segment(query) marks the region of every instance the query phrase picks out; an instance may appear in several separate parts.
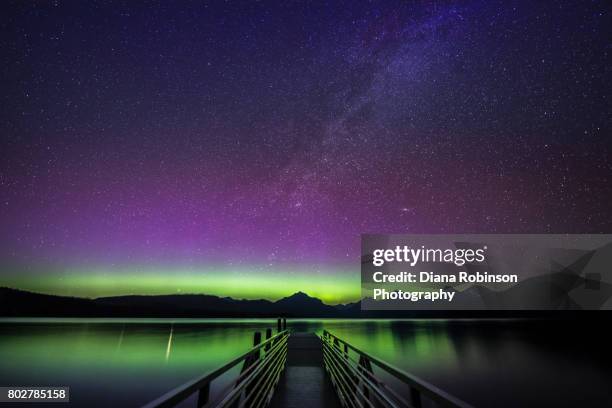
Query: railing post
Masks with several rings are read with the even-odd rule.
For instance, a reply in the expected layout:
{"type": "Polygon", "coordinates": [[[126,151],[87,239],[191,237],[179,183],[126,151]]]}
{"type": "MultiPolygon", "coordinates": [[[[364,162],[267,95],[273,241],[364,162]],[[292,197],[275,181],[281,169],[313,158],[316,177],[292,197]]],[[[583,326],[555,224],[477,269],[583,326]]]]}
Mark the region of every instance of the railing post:
{"type": "MultiPolygon", "coordinates": [[[[373,374],[373,372],[370,360],[362,355],[360,355],[358,367],[359,371],[363,373],[365,371],[370,372],[368,373],[373,374]]],[[[364,395],[366,400],[369,401],[370,399],[370,393],[366,382],[362,381],[362,385],[363,395],[364,395]]]]}
{"type": "Polygon", "coordinates": [[[277,331],[279,334],[282,330],[282,323],[281,318],[278,318],[277,321],[277,331]]]}
{"type": "MultiPolygon", "coordinates": [[[[243,366],[241,370],[241,373],[245,371],[260,358],[260,349],[257,350],[257,351],[247,357],[244,362],[243,366]]],[[[257,331],[255,333],[254,331],[253,342],[253,347],[254,347],[261,343],[261,332],[257,331]]]]}
{"type": "MultiPolygon", "coordinates": [[[[254,333],[253,340],[253,348],[261,343],[261,332],[257,331],[254,333]]],[[[259,358],[260,354],[258,349],[258,352],[256,352],[257,358],[259,358]]]]}
{"type": "Polygon", "coordinates": [[[206,385],[199,390],[198,395],[197,407],[199,408],[202,407],[208,403],[210,390],[210,383],[209,381],[206,385]]]}
{"type": "Polygon", "coordinates": [[[411,398],[411,403],[414,408],[420,408],[422,407],[422,403],[420,391],[416,389],[413,387],[410,388],[411,398]]]}
{"type": "MultiPolygon", "coordinates": [[[[242,368],[241,373],[245,371],[254,364],[261,358],[261,349],[257,350],[245,360],[242,368]]],[[[240,406],[242,402],[251,393],[254,380],[245,387],[240,396],[231,406],[236,407],[240,406]]],[[[253,337],[253,348],[261,343],[261,332],[255,331],[253,337]]]]}
{"type": "MultiPolygon", "coordinates": [[[[266,340],[268,340],[271,338],[272,334],[272,329],[268,328],[266,330],[266,340]]],[[[269,344],[268,342],[265,347],[266,352],[270,350],[271,346],[270,342],[269,344]]]]}
{"type": "Polygon", "coordinates": [[[283,330],[286,330],[287,328],[287,323],[286,318],[283,318],[283,330]]]}

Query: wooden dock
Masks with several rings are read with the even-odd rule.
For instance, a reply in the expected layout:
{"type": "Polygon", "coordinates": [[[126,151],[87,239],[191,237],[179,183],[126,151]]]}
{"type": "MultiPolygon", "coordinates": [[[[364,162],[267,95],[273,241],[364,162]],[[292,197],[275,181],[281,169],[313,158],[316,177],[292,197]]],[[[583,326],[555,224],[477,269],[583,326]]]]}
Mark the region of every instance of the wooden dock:
{"type": "Polygon", "coordinates": [[[413,408],[434,407],[471,408],[471,406],[438,388],[400,369],[357,348],[326,330],[319,336],[314,333],[292,332],[286,328],[286,319],[277,319],[277,334],[273,335],[271,328],[265,330],[265,341],[261,332],[254,332],[253,348],[222,366],[174,389],[145,405],[145,408],[161,408],[190,405],[195,407],[258,408],[337,408],[393,408],[408,407],[413,408]],[[235,373],[233,379],[214,388],[211,384],[231,372],[235,373]],[[390,377],[394,383],[392,388],[387,381],[390,377]]]}
{"type": "Polygon", "coordinates": [[[317,407],[330,408],[340,407],[338,399],[330,381],[327,377],[323,364],[323,354],[321,340],[313,333],[294,333],[289,337],[288,344],[286,368],[278,384],[270,406],[274,408],[313,408],[317,407]]]}

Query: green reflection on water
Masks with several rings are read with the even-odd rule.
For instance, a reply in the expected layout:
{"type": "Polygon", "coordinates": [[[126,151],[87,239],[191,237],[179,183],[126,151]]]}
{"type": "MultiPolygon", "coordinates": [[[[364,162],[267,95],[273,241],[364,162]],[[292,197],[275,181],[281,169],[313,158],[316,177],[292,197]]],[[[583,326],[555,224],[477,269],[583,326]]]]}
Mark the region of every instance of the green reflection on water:
{"type": "Polygon", "coordinates": [[[457,363],[457,357],[455,349],[448,335],[445,321],[393,320],[377,320],[355,321],[348,320],[346,321],[327,321],[323,323],[324,328],[358,348],[386,361],[399,365],[407,369],[426,368],[435,364],[438,368],[441,365],[449,367],[457,363]]]}
{"type": "Polygon", "coordinates": [[[166,366],[185,368],[191,367],[202,369],[230,359],[248,349],[252,342],[252,330],[246,327],[203,327],[191,325],[159,324],[148,326],[128,324],[119,325],[81,324],[57,324],[41,324],[12,327],[9,331],[4,327],[0,339],[1,348],[0,355],[5,362],[14,363],[15,368],[29,369],[33,364],[42,369],[48,367],[55,369],[69,366],[162,368],[166,366]]]}
{"type": "MultiPolygon", "coordinates": [[[[150,319],[134,319],[127,321],[119,321],[112,319],[91,320],[73,319],[32,319],[24,322],[6,321],[0,327],[0,357],[18,369],[29,369],[35,364],[39,369],[86,365],[90,367],[147,368],[203,369],[218,365],[247,350],[252,343],[252,333],[256,330],[264,330],[268,327],[275,328],[275,320],[219,320],[215,319],[170,321],[150,319]]],[[[352,344],[381,358],[392,361],[410,355],[411,365],[430,364],[433,359],[451,364],[455,359],[454,349],[445,329],[444,321],[433,322],[378,320],[295,320],[290,323],[294,330],[322,333],[324,328],[347,340],[352,344]]]]}
{"type": "MultiPolygon", "coordinates": [[[[234,319],[183,319],[174,321],[161,319],[0,319],[0,359],[3,363],[0,373],[0,381],[9,384],[68,384],[74,387],[75,399],[80,395],[96,396],[101,388],[110,387],[119,391],[112,398],[131,398],[121,403],[143,403],[184,382],[220,366],[248,350],[252,345],[253,332],[276,327],[276,320],[234,319]]],[[[447,366],[455,364],[456,356],[451,342],[446,334],[444,322],[433,322],[378,320],[318,320],[299,319],[289,321],[289,328],[295,331],[308,331],[320,334],[326,329],[373,355],[408,369],[447,366]]]]}
{"type": "Polygon", "coordinates": [[[216,321],[207,322],[133,321],[129,322],[107,321],[39,321],[0,323],[0,383],[4,385],[67,385],[71,387],[71,406],[137,406],[155,398],[173,388],[220,366],[246,351],[252,346],[253,331],[273,326],[273,321],[224,322],[216,321]]]}

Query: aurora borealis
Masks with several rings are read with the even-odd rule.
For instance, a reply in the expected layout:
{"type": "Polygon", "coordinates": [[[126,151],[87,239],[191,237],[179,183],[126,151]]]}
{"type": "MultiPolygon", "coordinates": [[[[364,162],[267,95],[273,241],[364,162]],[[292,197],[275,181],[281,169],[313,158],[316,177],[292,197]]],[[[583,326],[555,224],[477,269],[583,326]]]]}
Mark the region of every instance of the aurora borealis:
{"type": "Polygon", "coordinates": [[[85,271],[63,269],[59,272],[5,277],[6,286],[26,288],[33,291],[69,295],[92,297],[137,294],[162,295],[167,294],[198,293],[256,299],[261,298],[277,299],[307,289],[308,294],[329,303],[347,302],[359,297],[360,283],[358,274],[342,271],[325,275],[320,279],[315,278],[321,275],[319,271],[289,269],[286,265],[282,271],[272,268],[259,268],[252,266],[244,269],[224,266],[199,266],[186,269],[174,265],[155,269],[150,267],[129,269],[118,267],[104,267],[85,271]]]}
{"type": "Polygon", "coordinates": [[[121,294],[203,293],[237,297],[277,299],[300,290],[333,304],[359,298],[359,238],[361,233],[610,233],[612,229],[610,140],[611,6],[603,2],[534,2],[522,1],[408,2],[393,1],[305,3],[297,2],[59,2],[5,2],[0,6],[2,73],[0,196],[0,286],[87,297],[121,294]]]}

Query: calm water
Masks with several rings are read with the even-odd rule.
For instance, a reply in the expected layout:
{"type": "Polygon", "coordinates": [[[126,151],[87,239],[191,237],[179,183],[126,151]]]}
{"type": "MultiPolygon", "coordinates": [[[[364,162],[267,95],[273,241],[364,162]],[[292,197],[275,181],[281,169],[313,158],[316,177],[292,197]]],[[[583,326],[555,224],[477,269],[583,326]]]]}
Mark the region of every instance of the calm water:
{"type": "MultiPolygon", "coordinates": [[[[289,326],[292,330],[321,332],[325,328],[363,349],[404,369],[477,406],[486,407],[550,406],[612,406],[610,355],[607,342],[563,322],[554,323],[515,321],[369,320],[290,320],[289,326]]],[[[194,377],[219,366],[248,349],[252,342],[252,332],[275,326],[274,320],[151,320],[41,319],[37,320],[0,320],[0,385],[70,385],[72,406],[137,406],[194,377]]]]}

